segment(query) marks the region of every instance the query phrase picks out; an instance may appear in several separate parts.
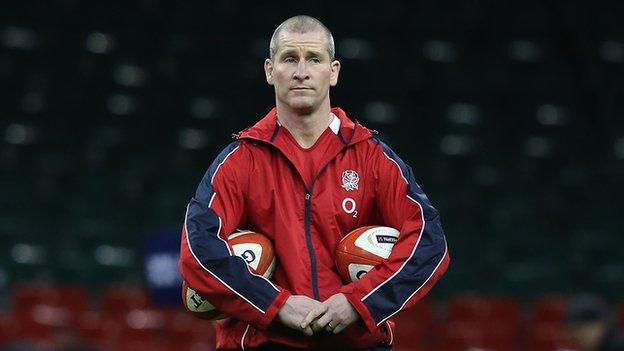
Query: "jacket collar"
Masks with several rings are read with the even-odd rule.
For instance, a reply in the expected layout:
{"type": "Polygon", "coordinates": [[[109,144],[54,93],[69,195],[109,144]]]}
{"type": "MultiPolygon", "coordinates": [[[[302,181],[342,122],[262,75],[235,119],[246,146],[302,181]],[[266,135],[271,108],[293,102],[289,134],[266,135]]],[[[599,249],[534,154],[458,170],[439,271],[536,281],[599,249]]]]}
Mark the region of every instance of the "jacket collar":
{"type": "MultiPolygon", "coordinates": [[[[271,144],[282,128],[278,122],[276,108],[274,108],[260,120],[252,126],[238,133],[235,137],[238,139],[248,138],[263,141],[271,144]]],[[[338,107],[334,107],[330,111],[340,119],[340,127],[337,135],[345,145],[351,145],[370,138],[377,133],[363,126],[356,121],[352,121],[342,109],[338,107]]]]}

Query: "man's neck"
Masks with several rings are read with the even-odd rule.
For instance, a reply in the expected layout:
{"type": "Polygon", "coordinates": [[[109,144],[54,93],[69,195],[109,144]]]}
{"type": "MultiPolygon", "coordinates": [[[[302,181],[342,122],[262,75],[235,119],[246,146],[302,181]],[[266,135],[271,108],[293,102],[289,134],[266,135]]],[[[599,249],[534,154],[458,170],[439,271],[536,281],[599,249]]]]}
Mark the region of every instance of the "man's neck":
{"type": "Polygon", "coordinates": [[[333,118],[330,107],[328,106],[322,107],[308,114],[301,114],[285,109],[281,109],[278,105],[277,110],[277,117],[281,125],[287,129],[293,136],[299,145],[304,148],[308,148],[314,145],[320,136],[327,128],[330,124],[333,118]]]}

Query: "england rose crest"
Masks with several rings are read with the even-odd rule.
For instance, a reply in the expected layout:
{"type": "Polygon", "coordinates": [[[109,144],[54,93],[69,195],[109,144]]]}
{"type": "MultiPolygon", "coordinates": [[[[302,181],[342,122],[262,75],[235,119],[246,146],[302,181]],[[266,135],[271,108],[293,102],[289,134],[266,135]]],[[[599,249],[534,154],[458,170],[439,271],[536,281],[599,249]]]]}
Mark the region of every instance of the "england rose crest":
{"type": "Polygon", "coordinates": [[[342,186],[346,191],[357,190],[358,188],[359,176],[356,171],[350,170],[345,170],[342,175],[342,186]]]}

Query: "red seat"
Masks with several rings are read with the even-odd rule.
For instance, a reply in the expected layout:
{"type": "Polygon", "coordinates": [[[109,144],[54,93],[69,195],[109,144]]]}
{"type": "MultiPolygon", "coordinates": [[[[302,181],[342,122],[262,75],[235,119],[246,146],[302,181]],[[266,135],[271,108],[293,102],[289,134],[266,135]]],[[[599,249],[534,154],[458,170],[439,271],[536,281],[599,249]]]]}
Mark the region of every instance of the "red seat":
{"type": "Polygon", "coordinates": [[[483,332],[479,326],[474,323],[466,321],[450,321],[449,323],[445,324],[443,333],[444,337],[442,345],[445,350],[454,351],[464,351],[472,347],[479,347],[483,346],[483,332]]]}
{"type": "Polygon", "coordinates": [[[90,342],[96,344],[101,345],[109,341],[113,341],[118,339],[122,327],[121,323],[110,316],[103,313],[92,311],[80,313],[77,319],[75,329],[81,337],[90,342]]]}
{"type": "Polygon", "coordinates": [[[19,330],[19,327],[17,321],[12,314],[6,313],[0,313],[0,345],[8,344],[9,343],[15,341],[19,330]]]}
{"type": "Polygon", "coordinates": [[[192,349],[194,345],[203,344],[210,348],[193,348],[195,349],[210,350],[214,349],[215,343],[215,332],[213,323],[209,321],[199,319],[186,312],[178,311],[169,311],[166,315],[166,329],[169,340],[177,345],[183,345],[181,350],[192,349]]]}
{"type": "Polygon", "coordinates": [[[89,309],[88,300],[88,295],[86,290],[84,287],[76,285],[61,285],[56,288],[58,293],[58,297],[57,306],[65,308],[70,311],[74,314],[78,314],[85,311],[89,309]]]}
{"type": "Polygon", "coordinates": [[[487,302],[485,298],[478,296],[466,295],[468,296],[460,296],[452,298],[449,304],[449,321],[460,321],[482,319],[484,312],[487,312],[487,302]]]}
{"type": "Polygon", "coordinates": [[[568,304],[568,299],[561,297],[556,297],[546,297],[541,299],[534,303],[533,311],[532,315],[532,319],[534,323],[548,322],[553,323],[563,323],[565,314],[568,304]]]}
{"type": "Polygon", "coordinates": [[[493,319],[494,320],[484,321],[476,325],[483,331],[482,340],[482,345],[485,349],[500,351],[517,350],[521,341],[522,333],[521,325],[515,320],[506,321],[493,319]]]}
{"type": "Polygon", "coordinates": [[[529,339],[529,349],[533,351],[555,351],[561,349],[571,349],[569,339],[563,324],[555,322],[540,322],[534,324],[530,330],[529,339]]]}
{"type": "MultiPolygon", "coordinates": [[[[69,327],[73,326],[78,315],[87,309],[87,294],[84,288],[77,286],[64,285],[58,286],[42,283],[29,283],[20,286],[15,289],[13,300],[13,309],[17,315],[24,316],[31,316],[36,313],[39,319],[44,319],[51,315],[56,316],[54,321],[43,322],[45,323],[52,323],[56,327],[69,327]],[[34,312],[33,309],[38,309],[38,312],[34,312]]],[[[21,320],[26,321],[22,317],[21,320]]]]}
{"type": "Polygon", "coordinates": [[[120,335],[120,339],[124,344],[128,344],[132,342],[149,342],[153,340],[165,338],[168,334],[164,333],[165,330],[165,315],[162,311],[153,309],[135,309],[129,311],[125,316],[122,329],[120,335]]]}
{"type": "Polygon", "coordinates": [[[517,323],[521,323],[521,316],[517,301],[515,299],[507,297],[490,297],[466,296],[452,298],[449,308],[449,321],[456,321],[483,320],[502,320],[517,323]]]}
{"type": "Polygon", "coordinates": [[[16,313],[16,318],[18,327],[17,336],[19,339],[37,341],[49,341],[53,339],[55,334],[55,330],[69,326],[69,314],[65,310],[47,305],[35,305],[29,310],[16,313]]]}
{"type": "Polygon", "coordinates": [[[86,302],[86,292],[75,293],[81,289],[75,287],[57,286],[50,284],[38,282],[34,282],[21,285],[15,288],[13,296],[13,309],[17,328],[16,337],[23,340],[28,340],[45,344],[53,343],[63,338],[71,337],[75,335],[74,327],[77,316],[76,308],[86,302]]]}
{"type": "Polygon", "coordinates": [[[151,340],[123,341],[118,343],[113,349],[123,351],[169,351],[173,350],[180,351],[185,350],[178,345],[170,342],[166,340],[150,339],[151,340]]]}
{"type": "Polygon", "coordinates": [[[450,302],[449,309],[448,323],[444,331],[444,347],[451,350],[465,350],[469,348],[484,348],[490,350],[517,350],[522,330],[522,318],[518,304],[515,299],[507,297],[485,297],[469,295],[454,297],[450,302]]]}
{"type": "Polygon", "coordinates": [[[59,299],[59,292],[53,285],[37,282],[35,283],[31,283],[23,284],[15,288],[13,298],[13,308],[16,313],[20,313],[30,311],[34,306],[41,305],[46,305],[55,306],[59,299]]]}
{"type": "Polygon", "coordinates": [[[438,336],[435,332],[435,325],[434,308],[432,303],[428,301],[420,301],[408,310],[399,313],[393,317],[395,322],[395,327],[393,331],[394,343],[394,350],[422,350],[426,348],[432,347],[437,344],[438,336]]]}
{"type": "MultiPolygon", "coordinates": [[[[176,311],[174,312],[170,312],[166,319],[166,325],[167,333],[170,339],[174,341],[178,341],[182,342],[190,340],[194,338],[196,333],[195,328],[199,323],[199,319],[191,315],[191,314],[180,311],[176,311]]],[[[208,324],[212,324],[208,322],[208,324]]]]}
{"type": "Polygon", "coordinates": [[[201,340],[192,340],[192,341],[179,344],[179,350],[184,351],[195,351],[199,350],[206,351],[214,351],[216,347],[216,342],[214,341],[208,342],[201,340]]]}
{"type": "Polygon", "coordinates": [[[122,319],[128,311],[135,309],[145,309],[150,308],[150,301],[148,293],[144,290],[138,287],[118,286],[111,286],[104,292],[103,299],[103,309],[105,312],[122,319]]]}
{"type": "Polygon", "coordinates": [[[444,339],[442,343],[443,350],[458,351],[464,351],[470,349],[483,349],[495,351],[512,351],[518,349],[518,345],[519,335],[515,327],[511,327],[496,321],[451,321],[444,326],[444,339]]]}

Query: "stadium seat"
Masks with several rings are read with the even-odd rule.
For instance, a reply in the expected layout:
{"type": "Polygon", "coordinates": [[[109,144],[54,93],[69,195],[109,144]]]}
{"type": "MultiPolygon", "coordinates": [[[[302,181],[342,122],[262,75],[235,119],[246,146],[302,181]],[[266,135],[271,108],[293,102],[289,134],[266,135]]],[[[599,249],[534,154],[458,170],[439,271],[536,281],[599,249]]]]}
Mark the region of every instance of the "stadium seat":
{"type": "Polygon", "coordinates": [[[58,294],[58,300],[56,306],[65,308],[74,314],[77,314],[85,311],[89,308],[87,291],[83,286],[77,285],[61,285],[56,287],[58,294]]]}
{"type": "Polygon", "coordinates": [[[444,327],[443,332],[444,338],[442,345],[446,348],[452,350],[466,350],[472,348],[483,348],[489,350],[502,351],[517,350],[521,337],[518,327],[512,324],[505,324],[504,322],[493,320],[471,321],[459,321],[449,321],[444,327]]]}
{"type": "Polygon", "coordinates": [[[171,343],[166,340],[159,340],[155,340],[135,341],[127,341],[125,340],[121,341],[115,345],[115,350],[126,351],[159,351],[180,350],[184,350],[184,348],[180,348],[179,345],[171,343]]]}
{"type": "Polygon", "coordinates": [[[538,300],[533,304],[532,319],[531,317],[532,323],[554,323],[563,324],[566,309],[568,302],[566,298],[554,296],[545,297],[538,300]]]}
{"type": "Polygon", "coordinates": [[[482,343],[484,348],[494,350],[500,351],[517,350],[522,338],[522,329],[520,325],[513,322],[494,319],[480,323],[480,326],[484,332],[482,343]]]}
{"type": "Polygon", "coordinates": [[[132,342],[149,342],[165,335],[165,314],[163,311],[152,309],[130,309],[124,316],[122,327],[119,340],[124,344],[128,344],[132,342]]]}
{"type": "Polygon", "coordinates": [[[4,345],[8,344],[16,339],[18,333],[19,327],[16,320],[12,314],[0,312],[0,345],[4,345]]]}
{"type": "Polygon", "coordinates": [[[41,342],[48,342],[53,340],[55,336],[55,331],[68,327],[70,322],[70,316],[64,309],[52,307],[47,305],[35,305],[29,310],[25,311],[21,311],[15,314],[18,327],[17,338],[23,340],[29,340],[41,342]]]}
{"type": "Polygon", "coordinates": [[[106,289],[102,298],[102,303],[103,311],[112,315],[120,318],[133,309],[145,309],[150,307],[150,301],[149,296],[146,291],[138,287],[120,286],[112,286],[106,289]]]}
{"type": "Polygon", "coordinates": [[[437,344],[439,336],[436,332],[435,325],[434,306],[429,300],[419,302],[408,310],[398,313],[394,318],[395,323],[394,334],[394,349],[399,350],[423,350],[437,344]]]}
{"type": "Polygon", "coordinates": [[[464,351],[474,347],[479,348],[484,346],[484,330],[479,325],[472,322],[464,321],[450,321],[443,326],[443,339],[442,344],[445,350],[452,351],[464,351]]]}
{"type": "Polygon", "coordinates": [[[195,345],[210,345],[212,348],[215,343],[215,330],[212,322],[199,319],[188,313],[176,310],[172,311],[169,311],[166,318],[166,332],[169,340],[177,345],[181,345],[190,349],[195,345]]]}
{"type": "Polygon", "coordinates": [[[504,297],[486,297],[465,295],[452,298],[449,304],[449,314],[448,323],[454,326],[446,329],[445,336],[445,345],[453,349],[464,347],[484,347],[494,350],[516,349],[521,333],[522,321],[518,304],[515,299],[504,297]]]}
{"type": "Polygon", "coordinates": [[[569,340],[565,328],[562,323],[552,322],[538,322],[533,324],[532,324],[529,330],[528,341],[528,349],[534,351],[554,351],[562,349],[571,349],[569,340]]]}
{"type": "Polygon", "coordinates": [[[76,321],[76,331],[83,339],[94,344],[100,345],[104,345],[108,342],[113,342],[119,339],[119,335],[122,327],[122,323],[111,316],[101,312],[93,311],[81,312],[76,321]]]}
{"type": "Polygon", "coordinates": [[[486,297],[465,295],[456,297],[451,299],[449,309],[449,320],[453,321],[458,320],[490,320],[509,321],[515,323],[520,323],[520,313],[517,301],[513,298],[499,297],[486,297]]]}
{"type": "Polygon", "coordinates": [[[517,347],[521,331],[522,321],[518,303],[514,298],[500,297],[486,297],[466,295],[453,298],[449,303],[449,311],[448,326],[444,331],[445,347],[456,350],[465,349],[472,347],[480,347],[495,350],[509,350],[517,347]]]}
{"type": "Polygon", "coordinates": [[[75,285],[57,285],[42,283],[30,283],[19,286],[15,291],[13,298],[13,308],[15,312],[20,314],[30,312],[34,308],[43,306],[47,308],[53,308],[65,315],[70,319],[70,323],[73,323],[78,314],[88,309],[86,288],[75,285]]]}
{"type": "Polygon", "coordinates": [[[22,284],[15,288],[13,296],[13,304],[12,302],[13,309],[16,313],[20,314],[28,312],[35,306],[40,305],[56,306],[60,300],[59,291],[51,284],[40,282],[34,282],[32,283],[22,284]]]}

